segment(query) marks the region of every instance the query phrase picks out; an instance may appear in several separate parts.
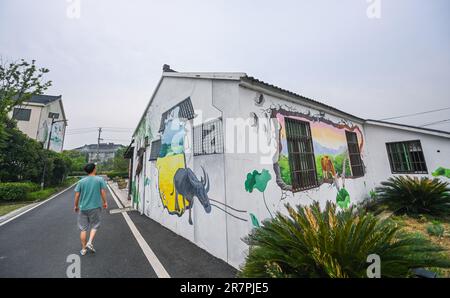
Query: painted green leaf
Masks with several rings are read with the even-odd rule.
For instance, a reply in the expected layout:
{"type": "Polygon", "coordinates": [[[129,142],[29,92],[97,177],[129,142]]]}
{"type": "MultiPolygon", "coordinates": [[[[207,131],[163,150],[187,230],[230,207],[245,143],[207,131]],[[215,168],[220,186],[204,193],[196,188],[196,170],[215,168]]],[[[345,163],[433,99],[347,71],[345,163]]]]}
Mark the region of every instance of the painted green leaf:
{"type": "Polygon", "coordinates": [[[247,178],[245,182],[245,187],[246,191],[252,193],[255,188],[261,192],[264,192],[267,186],[269,180],[270,181],[271,180],[271,176],[268,170],[264,169],[263,169],[261,173],[255,170],[251,173],[247,173],[247,178]]]}
{"type": "Polygon", "coordinates": [[[435,177],[443,176],[449,178],[450,178],[450,169],[444,168],[445,167],[440,167],[438,168],[431,174],[435,177]]]}
{"type": "Polygon", "coordinates": [[[252,213],[250,213],[250,217],[253,225],[254,227],[259,228],[260,226],[259,222],[256,216],[252,213]]]}
{"type": "Polygon", "coordinates": [[[343,209],[345,209],[349,207],[350,203],[350,196],[348,192],[345,188],[342,188],[338,193],[336,197],[336,202],[339,207],[343,209]]]}

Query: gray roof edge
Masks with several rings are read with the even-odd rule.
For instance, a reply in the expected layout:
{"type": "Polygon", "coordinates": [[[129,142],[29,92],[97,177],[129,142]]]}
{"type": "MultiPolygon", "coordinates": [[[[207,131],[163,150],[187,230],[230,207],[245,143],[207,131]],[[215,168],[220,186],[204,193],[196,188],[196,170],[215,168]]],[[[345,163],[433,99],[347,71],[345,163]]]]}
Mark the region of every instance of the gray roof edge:
{"type": "Polygon", "coordinates": [[[426,134],[441,135],[442,133],[445,137],[450,138],[450,132],[441,130],[433,129],[422,127],[404,124],[398,123],[390,122],[379,120],[370,119],[366,119],[364,124],[369,124],[383,126],[394,126],[400,129],[410,129],[419,130],[426,134]]]}
{"type": "Polygon", "coordinates": [[[241,82],[242,81],[252,85],[257,85],[263,88],[270,89],[277,93],[303,101],[317,107],[322,107],[331,111],[337,114],[343,115],[347,117],[352,118],[356,120],[361,123],[364,123],[365,119],[359,117],[349,113],[343,111],[321,102],[304,96],[285,89],[279,87],[265,82],[255,78],[251,76],[245,76],[241,78],[241,82]]]}

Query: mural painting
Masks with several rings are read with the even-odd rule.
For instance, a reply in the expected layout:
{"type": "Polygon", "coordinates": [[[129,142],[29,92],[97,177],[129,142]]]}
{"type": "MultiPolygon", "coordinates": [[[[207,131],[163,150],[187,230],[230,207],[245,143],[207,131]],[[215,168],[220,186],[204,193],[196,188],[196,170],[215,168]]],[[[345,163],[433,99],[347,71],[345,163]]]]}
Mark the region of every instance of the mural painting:
{"type": "Polygon", "coordinates": [[[278,160],[275,161],[274,168],[277,183],[283,191],[292,191],[292,181],[288,153],[288,145],[285,126],[285,119],[289,118],[309,123],[310,127],[317,175],[320,184],[327,183],[335,187],[337,191],[336,200],[337,205],[342,208],[347,208],[350,204],[350,195],[345,186],[345,178],[352,178],[352,175],[347,142],[346,131],[352,132],[356,133],[360,152],[363,151],[364,140],[362,132],[359,126],[343,120],[337,123],[326,118],[321,113],[313,115],[309,112],[305,113],[298,112],[290,108],[286,109],[279,107],[270,109],[271,117],[276,119],[278,123],[278,160]]]}
{"type": "Polygon", "coordinates": [[[253,227],[257,228],[261,227],[260,226],[259,222],[256,216],[252,213],[250,213],[250,217],[252,222],[253,227]]]}
{"type": "Polygon", "coordinates": [[[432,174],[433,177],[443,177],[450,178],[450,169],[442,167],[438,167],[432,174]]]}
{"type": "Polygon", "coordinates": [[[58,151],[62,150],[64,134],[64,126],[65,124],[58,122],[60,123],[54,123],[53,125],[50,142],[50,149],[57,151],[58,151]]]}
{"type": "Polygon", "coordinates": [[[189,212],[189,224],[193,225],[192,218],[192,209],[194,202],[194,197],[198,197],[197,198],[207,213],[211,213],[211,206],[208,195],[209,188],[210,188],[207,172],[202,167],[203,176],[199,179],[191,169],[187,168],[184,154],[185,120],[179,118],[179,107],[175,107],[169,114],[165,122],[164,130],[161,139],[161,146],[159,156],[156,162],[156,166],[158,170],[158,187],[161,199],[164,206],[170,214],[175,214],[181,217],[187,209],[189,212]]]}
{"type": "MultiPolygon", "coordinates": [[[[272,214],[266,202],[264,191],[266,190],[268,182],[271,180],[271,176],[268,170],[264,169],[263,169],[260,174],[257,170],[255,170],[251,173],[247,173],[247,178],[245,181],[245,188],[247,192],[252,193],[254,189],[256,189],[261,192],[263,196],[263,200],[267,210],[271,217],[273,218],[272,214]]],[[[256,217],[253,217],[255,216],[251,217],[253,224],[256,217]]]]}

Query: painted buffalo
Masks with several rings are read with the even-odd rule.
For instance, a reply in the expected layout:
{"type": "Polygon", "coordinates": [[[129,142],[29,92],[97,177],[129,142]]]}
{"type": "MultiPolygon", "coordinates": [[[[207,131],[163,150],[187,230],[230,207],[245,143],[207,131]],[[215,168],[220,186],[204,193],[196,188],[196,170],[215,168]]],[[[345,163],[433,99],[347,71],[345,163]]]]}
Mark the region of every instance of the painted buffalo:
{"type": "Polygon", "coordinates": [[[180,211],[178,200],[178,195],[183,195],[183,201],[185,207],[186,205],[186,199],[189,204],[189,224],[193,225],[191,214],[194,201],[194,197],[197,197],[207,213],[210,213],[211,207],[208,195],[209,190],[210,186],[209,182],[209,178],[205,171],[202,166],[203,176],[200,181],[192,170],[188,168],[184,168],[178,169],[174,176],[173,182],[174,188],[172,195],[175,193],[175,210],[180,211]]]}

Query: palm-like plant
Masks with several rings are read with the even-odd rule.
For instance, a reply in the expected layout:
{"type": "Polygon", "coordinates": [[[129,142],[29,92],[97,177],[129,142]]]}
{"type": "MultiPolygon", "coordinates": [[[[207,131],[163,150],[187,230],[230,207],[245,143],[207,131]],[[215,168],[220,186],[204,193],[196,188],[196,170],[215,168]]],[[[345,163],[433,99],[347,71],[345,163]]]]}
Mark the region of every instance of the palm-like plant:
{"type": "Polygon", "coordinates": [[[450,261],[443,255],[443,249],[433,244],[425,238],[402,232],[397,225],[388,220],[380,220],[368,213],[362,214],[353,212],[353,208],[336,213],[336,204],[327,203],[326,208],[322,211],[317,202],[308,207],[298,206],[296,210],[287,204],[289,216],[278,213],[273,220],[265,221],[262,227],[255,229],[244,240],[250,247],[249,254],[238,275],[243,277],[367,277],[367,268],[370,264],[366,262],[369,255],[378,254],[381,260],[381,277],[407,277],[411,275],[411,270],[415,268],[427,267],[450,268],[450,261]]]}
{"type": "Polygon", "coordinates": [[[450,189],[449,184],[438,179],[430,179],[426,177],[419,178],[406,176],[390,177],[387,181],[381,183],[382,186],[376,188],[376,195],[378,204],[385,206],[397,215],[404,214],[411,215],[428,214],[436,216],[446,216],[450,215],[450,189]]]}

